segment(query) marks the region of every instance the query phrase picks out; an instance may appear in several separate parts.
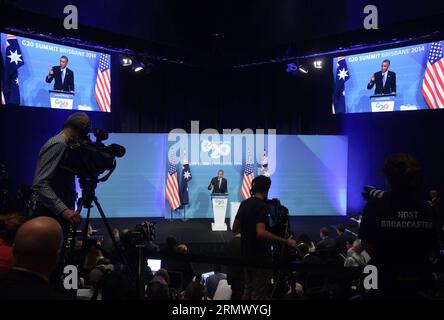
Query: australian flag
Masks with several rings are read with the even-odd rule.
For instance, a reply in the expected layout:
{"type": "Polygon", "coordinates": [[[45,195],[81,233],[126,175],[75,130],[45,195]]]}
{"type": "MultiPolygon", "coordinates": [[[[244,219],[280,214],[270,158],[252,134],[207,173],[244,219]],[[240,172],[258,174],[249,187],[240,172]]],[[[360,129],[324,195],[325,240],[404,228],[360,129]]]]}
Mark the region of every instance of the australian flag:
{"type": "Polygon", "coordinates": [[[5,51],[3,73],[4,75],[2,88],[3,92],[2,92],[5,104],[20,104],[20,95],[19,86],[18,69],[24,65],[23,57],[20,48],[17,37],[14,35],[6,35],[5,51]]]}
{"type": "Polygon", "coordinates": [[[184,161],[182,168],[182,174],[180,186],[179,190],[179,194],[181,203],[181,206],[188,204],[189,204],[188,184],[192,177],[190,169],[190,167],[187,161],[184,161]]]}
{"type": "Polygon", "coordinates": [[[342,113],[346,113],[345,96],[345,82],[349,80],[350,77],[345,58],[343,57],[339,57],[337,63],[336,71],[335,76],[335,83],[333,95],[333,110],[335,114],[342,113]]]}

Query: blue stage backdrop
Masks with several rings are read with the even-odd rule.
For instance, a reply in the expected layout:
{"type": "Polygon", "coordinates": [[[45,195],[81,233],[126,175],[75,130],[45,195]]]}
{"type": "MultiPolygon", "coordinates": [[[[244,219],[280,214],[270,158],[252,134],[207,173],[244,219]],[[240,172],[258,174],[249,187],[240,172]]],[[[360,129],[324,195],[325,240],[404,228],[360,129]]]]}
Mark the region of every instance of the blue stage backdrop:
{"type": "MultiPolygon", "coordinates": [[[[336,113],[349,113],[372,112],[371,101],[370,96],[375,93],[375,86],[370,90],[366,88],[372,75],[380,71],[382,62],[386,59],[390,60],[389,71],[396,73],[396,97],[393,98],[394,102],[393,110],[386,109],[387,105],[383,103],[376,104],[373,112],[386,111],[396,111],[426,109],[433,109],[437,107],[443,107],[444,99],[439,102],[439,96],[444,97],[444,88],[442,84],[444,80],[444,63],[442,57],[442,51],[443,41],[439,42],[421,44],[365,53],[334,58],[333,63],[334,90],[333,95],[333,102],[336,113]],[[423,83],[426,73],[428,61],[430,70],[436,75],[435,79],[429,77],[430,85],[436,85],[436,106],[434,98],[430,98],[431,102],[426,101],[426,94],[422,92],[423,83]]],[[[434,93],[428,92],[429,98],[434,93]]]]}
{"type": "MultiPolygon", "coordinates": [[[[246,136],[242,136],[242,150],[236,154],[234,138],[230,140],[221,137],[220,142],[194,134],[184,134],[172,138],[166,134],[111,134],[108,142],[123,144],[127,150],[126,156],[118,160],[117,169],[108,182],[97,187],[97,195],[109,217],[170,217],[170,207],[165,198],[165,189],[168,166],[168,153],[177,146],[175,154],[182,159],[185,151],[189,162],[192,178],[189,184],[189,204],[186,210],[186,218],[212,218],[212,210],[210,200],[210,192],[207,188],[212,177],[216,176],[218,169],[223,169],[228,182],[229,201],[242,201],[241,189],[243,170],[248,154],[254,163],[254,173],[256,177],[265,148],[267,154],[272,182],[270,197],[277,197],[289,210],[291,215],[345,215],[347,202],[347,174],[348,140],[346,136],[265,135],[262,141],[246,136]],[[209,139],[211,144],[204,145],[209,139]]],[[[176,167],[180,183],[182,171],[182,163],[177,163],[176,167]]],[[[180,217],[179,210],[173,217],[180,217]]],[[[97,212],[93,208],[93,216],[97,216],[97,212]]]]}
{"type": "Polygon", "coordinates": [[[13,35],[1,34],[1,54],[5,71],[13,65],[17,67],[17,75],[9,79],[2,78],[4,88],[12,87],[18,85],[19,97],[9,97],[5,94],[7,104],[18,104],[26,106],[57,108],[79,110],[111,112],[111,74],[111,55],[78,48],[51,43],[13,35]],[[65,56],[69,59],[67,68],[73,71],[75,93],[71,108],[61,99],[57,100],[58,104],[51,103],[49,90],[54,88],[54,80],[49,84],[45,80],[51,67],[59,65],[60,56],[65,56]]]}

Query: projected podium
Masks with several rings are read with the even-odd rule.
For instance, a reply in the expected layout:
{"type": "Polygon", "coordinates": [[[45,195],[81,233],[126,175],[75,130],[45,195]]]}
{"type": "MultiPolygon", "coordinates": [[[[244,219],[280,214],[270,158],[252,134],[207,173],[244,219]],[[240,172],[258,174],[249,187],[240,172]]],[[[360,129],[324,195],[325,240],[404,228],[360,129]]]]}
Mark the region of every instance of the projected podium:
{"type": "Polygon", "coordinates": [[[213,193],[211,196],[213,211],[214,222],[211,225],[212,231],[225,231],[227,230],[227,226],[225,222],[226,212],[228,201],[228,194],[223,194],[213,193]]]}
{"type": "Polygon", "coordinates": [[[69,92],[57,90],[49,90],[51,106],[51,108],[64,109],[72,109],[73,105],[74,97],[75,93],[73,92],[69,92]]]}
{"type": "Polygon", "coordinates": [[[395,103],[396,93],[391,93],[393,94],[379,94],[370,96],[371,104],[371,108],[372,112],[379,112],[394,111],[395,103]]]}

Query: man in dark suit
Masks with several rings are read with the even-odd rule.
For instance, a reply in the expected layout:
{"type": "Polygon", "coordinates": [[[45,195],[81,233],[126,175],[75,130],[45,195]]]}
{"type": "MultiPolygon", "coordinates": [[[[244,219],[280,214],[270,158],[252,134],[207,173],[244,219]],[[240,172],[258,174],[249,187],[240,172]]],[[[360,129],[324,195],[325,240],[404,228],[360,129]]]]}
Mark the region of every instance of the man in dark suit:
{"type": "Polygon", "coordinates": [[[60,58],[60,66],[53,66],[46,77],[45,81],[50,84],[54,79],[54,85],[53,89],[58,90],[70,92],[74,92],[74,74],[71,69],[67,68],[68,59],[65,55],[60,58]]]}
{"type": "Polygon", "coordinates": [[[336,241],[336,249],[338,253],[346,255],[347,254],[348,246],[352,246],[354,241],[356,240],[356,238],[351,232],[347,231],[344,225],[339,223],[336,227],[337,237],[335,241],[336,241]]]}
{"type": "Polygon", "coordinates": [[[329,237],[329,231],[327,227],[322,227],[320,230],[320,236],[321,240],[316,244],[316,251],[327,251],[332,252],[335,250],[335,246],[336,244],[335,239],[329,237]]]}
{"type": "Polygon", "coordinates": [[[18,230],[16,235],[13,249],[14,261],[13,267],[6,276],[0,279],[0,300],[52,300],[67,299],[64,295],[52,289],[49,283],[49,278],[51,273],[58,263],[63,242],[63,232],[58,222],[52,218],[48,217],[39,217],[30,220],[22,225],[18,230]]]}
{"type": "Polygon", "coordinates": [[[224,171],[219,169],[217,177],[212,178],[212,179],[209,186],[208,185],[208,190],[212,190],[212,193],[227,193],[227,181],[224,177],[223,179],[224,171]]]}
{"type": "Polygon", "coordinates": [[[371,77],[370,81],[367,86],[367,89],[372,89],[376,85],[374,94],[387,94],[396,93],[396,73],[388,70],[390,66],[390,60],[385,59],[382,63],[381,67],[381,71],[374,73],[371,77]]]}

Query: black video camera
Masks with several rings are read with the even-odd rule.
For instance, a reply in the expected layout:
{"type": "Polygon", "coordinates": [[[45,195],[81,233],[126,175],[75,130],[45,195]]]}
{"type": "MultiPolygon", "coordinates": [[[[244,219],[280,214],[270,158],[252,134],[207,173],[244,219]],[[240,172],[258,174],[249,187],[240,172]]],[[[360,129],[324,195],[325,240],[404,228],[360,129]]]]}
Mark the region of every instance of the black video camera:
{"type": "Polygon", "coordinates": [[[372,186],[366,185],[366,187],[365,185],[361,194],[363,198],[367,201],[371,199],[379,198],[383,198],[385,194],[385,191],[379,190],[372,186]]]}
{"type": "Polygon", "coordinates": [[[124,147],[117,144],[106,145],[102,142],[108,139],[108,133],[100,129],[96,129],[92,132],[96,139],[96,141],[92,141],[89,135],[88,135],[83,139],[69,143],[68,160],[68,168],[81,178],[92,179],[97,179],[99,175],[109,170],[112,172],[116,166],[116,159],[124,156],[126,151],[124,147]]]}
{"type": "Polygon", "coordinates": [[[288,228],[289,222],[289,212],[288,208],[282,205],[279,199],[274,198],[272,199],[268,199],[264,202],[269,206],[270,210],[271,226],[271,230],[270,230],[273,234],[278,235],[285,238],[285,234],[288,228]]]}

